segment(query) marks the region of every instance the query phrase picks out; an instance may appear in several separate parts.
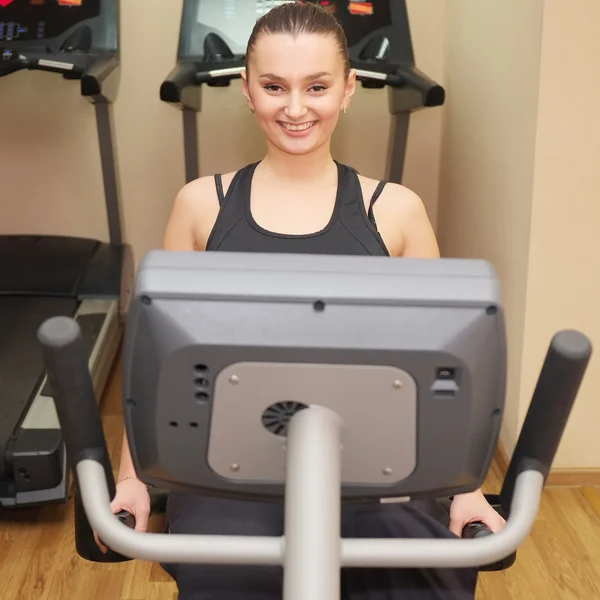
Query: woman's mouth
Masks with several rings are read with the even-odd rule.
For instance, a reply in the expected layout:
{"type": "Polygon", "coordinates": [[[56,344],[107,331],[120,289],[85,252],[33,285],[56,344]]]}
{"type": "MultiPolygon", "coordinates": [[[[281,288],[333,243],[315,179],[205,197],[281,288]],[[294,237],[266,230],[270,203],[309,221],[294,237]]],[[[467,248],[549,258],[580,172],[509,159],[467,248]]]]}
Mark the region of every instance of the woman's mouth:
{"type": "Polygon", "coordinates": [[[296,137],[301,137],[309,134],[314,127],[317,123],[317,121],[308,122],[299,124],[292,124],[279,121],[278,123],[283,130],[289,135],[296,137]]]}

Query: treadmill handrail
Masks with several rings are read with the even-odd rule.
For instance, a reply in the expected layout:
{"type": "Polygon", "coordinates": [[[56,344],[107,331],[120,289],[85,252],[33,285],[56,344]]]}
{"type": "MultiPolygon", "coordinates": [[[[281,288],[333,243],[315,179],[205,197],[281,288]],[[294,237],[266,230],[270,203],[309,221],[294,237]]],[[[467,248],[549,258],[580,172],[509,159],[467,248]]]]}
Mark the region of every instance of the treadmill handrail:
{"type": "MultiPolygon", "coordinates": [[[[430,107],[443,105],[445,98],[445,91],[442,87],[415,67],[411,65],[396,65],[392,67],[388,65],[387,71],[363,68],[364,62],[361,66],[356,68],[356,75],[359,80],[375,81],[396,88],[408,88],[413,89],[421,94],[423,99],[423,106],[430,107]]],[[[202,84],[239,78],[246,67],[237,65],[230,67],[203,69],[201,63],[179,63],[171,72],[160,87],[160,100],[171,103],[181,103],[185,88],[201,86],[202,84]]]]}
{"type": "Polygon", "coordinates": [[[422,72],[422,71],[413,65],[398,65],[396,68],[396,74],[402,82],[402,87],[409,87],[414,89],[422,94],[423,102],[424,107],[442,106],[445,101],[445,92],[444,88],[422,72]]]}
{"type": "Polygon", "coordinates": [[[182,102],[183,91],[187,88],[197,86],[196,77],[198,70],[197,64],[191,64],[179,63],[171,72],[161,86],[160,91],[160,97],[162,101],[172,103],[178,103],[182,102]]]}
{"type": "Polygon", "coordinates": [[[114,55],[106,57],[102,57],[94,60],[84,72],[81,81],[81,88],[82,96],[92,98],[114,99],[114,94],[106,88],[109,87],[111,77],[116,75],[120,65],[119,56],[114,55]]]}
{"type": "MultiPolygon", "coordinates": [[[[285,536],[244,536],[169,534],[137,532],[121,522],[111,511],[108,489],[102,464],[93,459],[84,459],[78,462],[76,468],[83,504],[91,525],[105,544],[122,555],[155,562],[263,565],[282,565],[285,557],[285,536]]],[[[461,568],[482,566],[502,559],[517,550],[531,531],[537,516],[544,486],[544,474],[534,469],[522,472],[517,478],[511,513],[503,530],[491,536],[469,539],[362,539],[340,538],[342,567],[445,568],[461,568]]]]}

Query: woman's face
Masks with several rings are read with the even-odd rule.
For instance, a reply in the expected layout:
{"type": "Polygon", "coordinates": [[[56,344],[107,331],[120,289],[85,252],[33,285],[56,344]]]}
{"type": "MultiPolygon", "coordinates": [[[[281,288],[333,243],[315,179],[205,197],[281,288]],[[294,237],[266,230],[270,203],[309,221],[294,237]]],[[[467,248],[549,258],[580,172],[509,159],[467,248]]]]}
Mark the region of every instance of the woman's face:
{"type": "Polygon", "coordinates": [[[334,36],[303,34],[295,38],[288,34],[260,35],[250,59],[249,72],[243,76],[244,93],[268,141],[274,146],[287,153],[298,155],[310,153],[328,143],[338,121],[341,111],[348,106],[355,89],[356,74],[352,71],[349,77],[345,78],[345,66],[334,36]]]}

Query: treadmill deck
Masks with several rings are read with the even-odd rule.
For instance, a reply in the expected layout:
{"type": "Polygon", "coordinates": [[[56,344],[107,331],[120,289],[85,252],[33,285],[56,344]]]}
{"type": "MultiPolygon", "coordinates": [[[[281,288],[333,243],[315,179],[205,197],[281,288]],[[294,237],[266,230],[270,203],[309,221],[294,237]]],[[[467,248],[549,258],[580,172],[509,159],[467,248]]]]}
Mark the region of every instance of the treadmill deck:
{"type": "Polygon", "coordinates": [[[0,236],[0,507],[36,505],[66,499],[70,482],[60,425],[50,387],[46,382],[42,351],[37,339],[38,328],[47,319],[56,316],[75,317],[80,326],[87,346],[89,365],[97,397],[101,396],[121,340],[122,288],[124,269],[128,259],[125,248],[87,239],[56,236],[14,236],[0,236]]]}

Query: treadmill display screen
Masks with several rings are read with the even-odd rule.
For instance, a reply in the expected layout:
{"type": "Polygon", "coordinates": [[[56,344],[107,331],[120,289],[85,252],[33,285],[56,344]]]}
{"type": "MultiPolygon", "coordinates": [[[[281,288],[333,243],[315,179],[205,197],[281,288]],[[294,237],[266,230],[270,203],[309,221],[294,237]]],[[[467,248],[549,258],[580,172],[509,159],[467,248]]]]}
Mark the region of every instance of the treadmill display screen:
{"type": "Polygon", "coordinates": [[[100,15],[100,0],[0,0],[0,42],[42,40],[56,37],[80,22],[100,15]]]}
{"type": "MultiPolygon", "coordinates": [[[[274,7],[296,0],[199,0],[197,21],[203,31],[216,33],[226,42],[234,54],[245,55],[248,40],[257,19],[274,7]]],[[[354,46],[367,36],[379,29],[392,24],[390,0],[355,1],[347,0],[304,0],[308,3],[320,4],[323,8],[335,16],[343,26],[350,46],[354,46]]]]}

